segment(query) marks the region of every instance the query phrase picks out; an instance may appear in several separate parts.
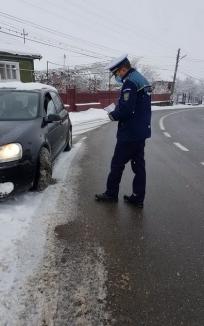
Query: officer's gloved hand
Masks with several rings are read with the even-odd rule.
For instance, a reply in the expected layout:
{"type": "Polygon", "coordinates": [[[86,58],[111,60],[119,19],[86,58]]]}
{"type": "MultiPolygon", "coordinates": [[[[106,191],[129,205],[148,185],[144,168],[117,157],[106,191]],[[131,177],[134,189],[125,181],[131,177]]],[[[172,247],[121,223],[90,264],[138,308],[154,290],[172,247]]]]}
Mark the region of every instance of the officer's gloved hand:
{"type": "Polygon", "coordinates": [[[111,113],[108,114],[110,120],[113,121],[115,121],[111,113]]]}

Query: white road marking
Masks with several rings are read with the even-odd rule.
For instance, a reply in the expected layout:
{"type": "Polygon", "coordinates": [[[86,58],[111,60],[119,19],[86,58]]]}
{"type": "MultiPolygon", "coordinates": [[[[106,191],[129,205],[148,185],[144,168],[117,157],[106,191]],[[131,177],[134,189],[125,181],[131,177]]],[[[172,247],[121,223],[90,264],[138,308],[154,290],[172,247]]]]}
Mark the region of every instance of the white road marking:
{"type": "Polygon", "coordinates": [[[163,132],[163,133],[166,137],[171,138],[171,135],[167,132],[163,132]]]}
{"type": "Polygon", "coordinates": [[[160,118],[159,123],[160,129],[163,131],[165,131],[164,120],[166,118],[169,116],[180,113],[181,112],[189,111],[191,110],[192,112],[192,109],[186,109],[184,110],[180,110],[176,112],[170,113],[167,114],[160,118]]]}
{"type": "Polygon", "coordinates": [[[183,151],[187,151],[185,152],[190,151],[188,149],[181,144],[177,142],[174,142],[175,147],[176,146],[183,151]]]}
{"type": "Polygon", "coordinates": [[[159,125],[161,130],[164,131],[165,131],[164,120],[167,117],[175,114],[179,114],[181,112],[192,111],[200,109],[204,109],[204,107],[192,107],[189,109],[178,109],[180,110],[172,113],[169,113],[161,117],[159,121],[159,125]]]}
{"type": "Polygon", "coordinates": [[[161,118],[160,117],[159,123],[160,129],[163,131],[165,131],[165,127],[164,126],[163,121],[166,116],[165,116],[161,118]]]}

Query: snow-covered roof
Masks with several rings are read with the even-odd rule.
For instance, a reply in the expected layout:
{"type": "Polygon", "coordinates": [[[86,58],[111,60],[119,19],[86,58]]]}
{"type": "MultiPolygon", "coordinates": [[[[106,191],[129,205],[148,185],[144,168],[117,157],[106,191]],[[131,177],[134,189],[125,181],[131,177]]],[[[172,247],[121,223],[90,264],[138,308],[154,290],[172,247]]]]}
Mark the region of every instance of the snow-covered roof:
{"type": "Polygon", "coordinates": [[[6,53],[14,55],[24,56],[31,57],[34,59],[40,59],[43,57],[38,52],[31,48],[26,44],[24,44],[22,39],[17,39],[14,37],[9,35],[5,35],[1,33],[0,34],[0,52],[6,53]]]}
{"type": "Polygon", "coordinates": [[[6,53],[19,56],[32,57],[34,59],[40,59],[43,57],[39,54],[34,54],[30,52],[26,51],[28,52],[24,52],[20,50],[16,50],[5,48],[0,47],[0,53],[3,52],[1,53],[6,53]]]}
{"type": "Polygon", "coordinates": [[[22,90],[40,90],[45,89],[52,90],[56,91],[56,88],[52,87],[52,86],[40,83],[31,82],[25,83],[18,81],[20,82],[15,82],[9,81],[11,82],[0,82],[0,90],[5,89],[22,90]]]}

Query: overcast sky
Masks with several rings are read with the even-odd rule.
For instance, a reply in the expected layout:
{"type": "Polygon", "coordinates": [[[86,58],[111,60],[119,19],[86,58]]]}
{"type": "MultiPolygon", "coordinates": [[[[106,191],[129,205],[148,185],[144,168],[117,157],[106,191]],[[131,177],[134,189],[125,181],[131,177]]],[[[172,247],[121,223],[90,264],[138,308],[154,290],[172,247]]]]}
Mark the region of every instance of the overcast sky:
{"type": "MultiPolygon", "coordinates": [[[[27,41],[26,44],[42,54],[43,58],[40,62],[36,62],[36,68],[46,68],[46,60],[62,65],[64,64],[64,53],[66,56],[65,65],[85,64],[96,61],[107,61],[112,57],[116,57],[128,52],[131,56],[141,57],[141,63],[151,64],[163,79],[171,79],[173,74],[177,49],[181,47],[181,55],[188,55],[180,63],[179,76],[183,78],[188,74],[200,79],[204,77],[204,44],[203,40],[204,0],[189,1],[183,0],[147,0],[143,1],[139,0],[64,0],[7,0],[2,3],[0,11],[0,25],[4,31],[10,29],[16,36],[24,28],[30,38],[43,42],[49,42],[54,46],[60,47],[61,49],[27,41]],[[24,23],[2,16],[2,12],[34,23],[39,27],[39,25],[55,30],[60,33],[50,32],[32,27],[28,22],[24,23]],[[64,37],[61,33],[65,33],[64,37]]],[[[0,40],[6,35],[0,34],[0,40]]],[[[51,64],[50,67],[57,67],[51,64]]]]}

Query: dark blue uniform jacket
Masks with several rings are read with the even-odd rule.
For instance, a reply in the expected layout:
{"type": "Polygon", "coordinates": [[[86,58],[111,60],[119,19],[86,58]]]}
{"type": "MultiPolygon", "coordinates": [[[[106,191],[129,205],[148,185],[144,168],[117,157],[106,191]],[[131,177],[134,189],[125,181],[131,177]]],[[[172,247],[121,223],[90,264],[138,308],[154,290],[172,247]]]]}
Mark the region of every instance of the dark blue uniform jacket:
{"type": "Polygon", "coordinates": [[[123,79],[123,84],[119,100],[114,111],[109,114],[110,119],[113,120],[118,121],[118,128],[117,137],[118,141],[127,141],[127,142],[143,140],[147,138],[151,137],[151,97],[150,93],[151,91],[151,87],[149,83],[139,72],[134,69],[130,69],[128,73],[123,79]]]}

